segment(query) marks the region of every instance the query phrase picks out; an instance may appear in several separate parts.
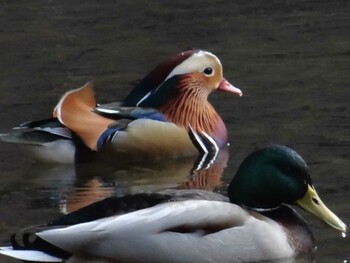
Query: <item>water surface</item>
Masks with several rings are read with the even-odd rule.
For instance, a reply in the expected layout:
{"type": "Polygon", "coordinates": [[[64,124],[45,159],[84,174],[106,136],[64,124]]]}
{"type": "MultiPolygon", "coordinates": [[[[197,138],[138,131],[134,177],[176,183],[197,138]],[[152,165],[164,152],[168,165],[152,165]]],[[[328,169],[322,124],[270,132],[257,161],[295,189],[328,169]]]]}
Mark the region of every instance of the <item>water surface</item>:
{"type": "MultiPolygon", "coordinates": [[[[92,164],[76,168],[72,165],[52,165],[36,163],[15,146],[1,143],[0,148],[0,245],[7,245],[10,234],[20,227],[44,223],[64,213],[108,196],[179,187],[194,187],[224,192],[239,164],[247,154],[270,143],[284,144],[297,150],[309,164],[314,183],[325,203],[348,224],[350,224],[350,163],[350,126],[349,89],[350,43],[349,20],[350,4],[346,1],[313,1],[309,0],[287,1],[151,1],[92,1],[40,0],[34,2],[6,1],[0,2],[0,89],[1,93],[0,130],[7,131],[21,122],[49,117],[59,97],[68,89],[78,87],[91,80],[95,82],[98,101],[102,103],[117,100],[125,95],[133,84],[164,58],[189,47],[195,47],[212,51],[220,57],[224,67],[224,75],[229,81],[242,89],[244,96],[239,98],[224,94],[212,94],[210,99],[228,126],[230,143],[227,166],[220,164],[211,177],[205,172],[193,172],[193,159],[179,162],[168,160],[155,164],[126,165],[117,168],[92,164]]],[[[317,242],[316,262],[344,262],[350,258],[349,240],[302,212],[312,225],[317,242]]],[[[0,257],[1,262],[11,262],[4,258],[0,257]]]]}

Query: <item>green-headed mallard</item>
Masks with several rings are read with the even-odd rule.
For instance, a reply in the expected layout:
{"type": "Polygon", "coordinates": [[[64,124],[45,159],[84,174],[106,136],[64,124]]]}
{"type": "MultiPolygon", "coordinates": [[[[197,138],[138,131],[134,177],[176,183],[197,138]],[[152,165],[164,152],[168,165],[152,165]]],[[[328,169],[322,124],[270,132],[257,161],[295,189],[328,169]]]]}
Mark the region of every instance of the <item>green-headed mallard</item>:
{"type": "Polygon", "coordinates": [[[83,258],[96,257],[118,262],[245,262],[303,256],[312,254],[315,247],[313,235],[306,222],[291,206],[296,205],[316,216],[330,226],[341,232],[347,231],[347,226],[323,204],[313,185],[305,162],[300,155],[293,150],[282,146],[271,146],[253,153],[246,158],[239,168],[228,189],[228,198],[219,194],[203,191],[187,190],[125,196],[120,198],[112,197],[84,208],[50,223],[30,236],[28,233],[12,238],[13,248],[4,248],[0,253],[27,260],[61,260],[61,258],[83,258]]]}

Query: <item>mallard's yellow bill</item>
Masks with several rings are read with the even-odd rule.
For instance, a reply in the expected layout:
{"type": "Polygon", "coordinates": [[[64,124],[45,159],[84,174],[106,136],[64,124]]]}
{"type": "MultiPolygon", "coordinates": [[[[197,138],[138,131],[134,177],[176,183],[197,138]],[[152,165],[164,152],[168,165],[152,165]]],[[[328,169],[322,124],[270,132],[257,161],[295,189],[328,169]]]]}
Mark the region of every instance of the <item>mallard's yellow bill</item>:
{"type": "Polygon", "coordinates": [[[327,208],[318,195],[316,191],[312,186],[308,185],[308,189],[305,195],[301,199],[297,200],[297,203],[305,210],[311,213],[332,227],[340,231],[345,233],[347,231],[347,227],[345,223],[340,220],[334,213],[327,208]]]}

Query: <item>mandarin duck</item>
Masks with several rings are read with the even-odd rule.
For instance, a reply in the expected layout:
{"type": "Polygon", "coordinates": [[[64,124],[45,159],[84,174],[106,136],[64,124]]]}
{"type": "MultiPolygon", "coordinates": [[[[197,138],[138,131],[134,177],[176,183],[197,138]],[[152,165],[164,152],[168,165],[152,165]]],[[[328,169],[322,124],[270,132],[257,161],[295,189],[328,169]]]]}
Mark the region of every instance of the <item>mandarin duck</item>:
{"type": "Polygon", "coordinates": [[[52,119],[25,123],[16,128],[13,133],[0,135],[0,139],[4,141],[19,143],[26,146],[30,145],[33,152],[40,159],[56,162],[70,162],[76,158],[86,149],[108,153],[116,153],[129,160],[131,155],[144,158],[156,159],[160,157],[171,157],[192,156],[199,153],[215,156],[220,148],[227,145],[227,132],[224,122],[207,99],[209,94],[215,90],[227,92],[242,96],[241,90],[231,85],[223,76],[223,70],[220,60],[212,53],[201,50],[190,50],[180,53],[164,61],[139,82],[123,101],[99,106],[94,99],[93,85],[89,83],[78,89],[68,91],[60,100],[54,110],[52,119]]]}
{"type": "Polygon", "coordinates": [[[298,153],[284,146],[274,145],[254,152],[243,161],[228,188],[227,196],[202,190],[168,190],[151,193],[142,193],[120,197],[111,197],[64,216],[45,225],[17,232],[11,239],[12,247],[2,247],[0,253],[23,260],[47,262],[61,262],[66,259],[70,262],[88,262],[91,257],[98,262],[132,262],[220,262],[224,263],[260,261],[299,257],[313,257],[315,246],[315,240],[308,224],[292,206],[296,205],[320,219],[336,230],[346,232],[348,227],[332,212],[322,202],[313,185],[306,163],[298,153]]]}

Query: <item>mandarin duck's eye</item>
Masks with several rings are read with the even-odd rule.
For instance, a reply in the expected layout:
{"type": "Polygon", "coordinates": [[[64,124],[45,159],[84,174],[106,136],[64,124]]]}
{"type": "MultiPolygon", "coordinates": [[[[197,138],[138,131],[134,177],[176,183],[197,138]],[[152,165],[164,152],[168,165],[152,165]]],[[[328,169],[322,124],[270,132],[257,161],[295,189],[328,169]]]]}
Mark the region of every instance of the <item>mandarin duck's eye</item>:
{"type": "Polygon", "coordinates": [[[208,67],[204,69],[203,72],[204,74],[208,75],[212,75],[214,71],[211,67],[208,67]]]}

